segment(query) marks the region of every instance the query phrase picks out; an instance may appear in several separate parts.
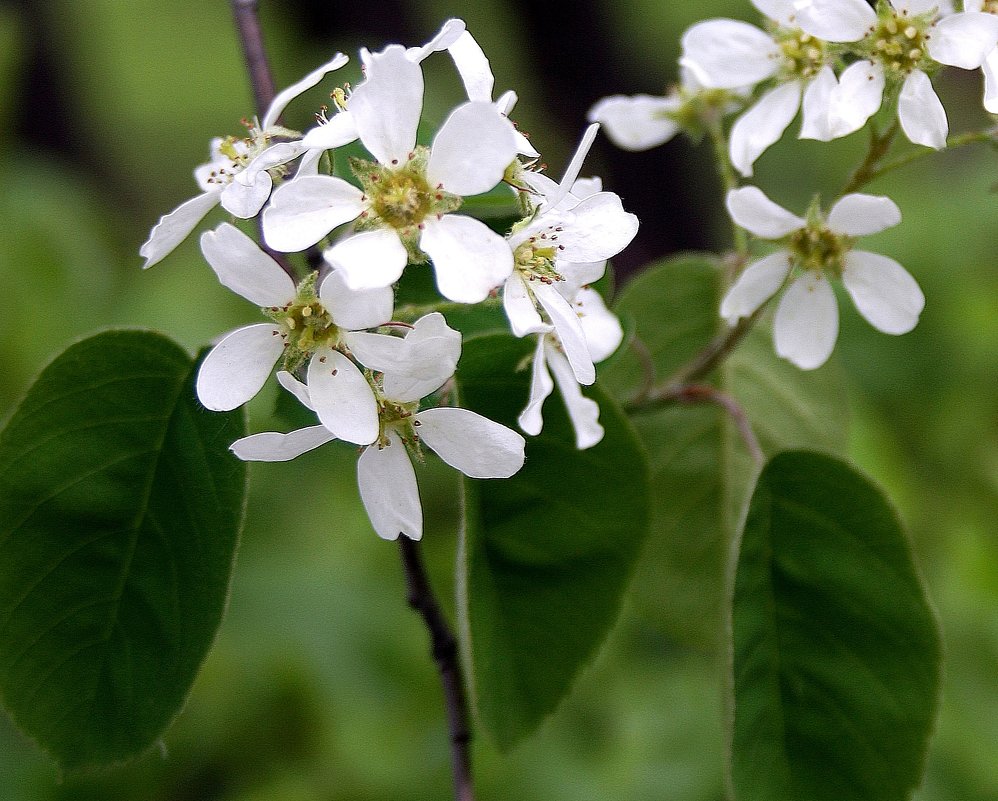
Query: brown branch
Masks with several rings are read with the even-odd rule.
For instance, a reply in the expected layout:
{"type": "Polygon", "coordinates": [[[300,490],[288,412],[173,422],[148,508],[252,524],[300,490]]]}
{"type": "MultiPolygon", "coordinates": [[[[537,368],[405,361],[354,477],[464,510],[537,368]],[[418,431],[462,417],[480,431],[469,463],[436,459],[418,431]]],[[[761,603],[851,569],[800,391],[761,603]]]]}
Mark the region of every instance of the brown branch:
{"type": "MultiPolygon", "coordinates": [[[[258,0],[230,0],[253,91],[257,115],[262,118],[271,104],[276,94],[275,85],[267,56],[257,13],[258,7],[258,0]]],[[[258,222],[260,233],[260,244],[263,250],[277,262],[297,285],[298,275],[284,254],[272,250],[264,241],[261,216],[258,222]]]]}
{"type": "Polygon", "coordinates": [[[274,82],[267,57],[257,14],[258,0],[231,0],[234,16],[251,81],[257,113],[262,116],[270,105],[276,93],[274,82]]]}
{"type": "Polygon", "coordinates": [[[423,565],[418,543],[403,536],[399,538],[400,552],[406,580],[409,605],[422,616],[431,638],[431,651],[438,668],[444,693],[450,736],[452,764],[456,801],[474,801],[469,748],[471,736],[468,721],[467,703],[463,687],[456,640],[435,598],[423,565]]]}

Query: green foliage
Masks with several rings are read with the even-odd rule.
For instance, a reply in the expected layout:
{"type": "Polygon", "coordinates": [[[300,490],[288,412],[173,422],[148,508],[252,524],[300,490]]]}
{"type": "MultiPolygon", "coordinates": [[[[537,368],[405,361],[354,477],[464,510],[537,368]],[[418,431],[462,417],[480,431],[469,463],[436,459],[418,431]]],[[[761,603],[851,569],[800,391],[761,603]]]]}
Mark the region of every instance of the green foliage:
{"type": "MultiPolygon", "coordinates": [[[[500,748],[508,748],[535,729],[568,692],[580,668],[589,660],[611,627],[647,531],[648,477],[645,456],[630,426],[612,400],[594,390],[591,394],[599,402],[606,435],[600,444],[589,450],[577,451],[572,426],[557,399],[547,401],[543,434],[528,441],[526,463],[519,473],[506,481],[465,481],[465,524],[459,570],[459,607],[463,644],[479,720],[500,748]]],[[[457,375],[462,405],[511,426],[527,399],[528,371],[518,368],[531,351],[531,342],[495,334],[467,340],[457,375]]]]}
{"type": "Polygon", "coordinates": [[[748,509],[741,540],[732,611],[734,713],[732,739],[732,781],[738,801],[803,798],[819,801],[904,801],[920,780],[940,685],[940,644],[936,624],[914,565],[906,536],[891,506],[879,490],[847,465],[828,456],[800,451],[780,453],[762,471],[748,509]]]}
{"type": "Polygon", "coordinates": [[[0,636],[0,681],[6,706],[17,723],[69,771],[121,761],[149,748],[180,709],[219,626],[244,506],[245,467],[226,450],[246,430],[242,413],[211,414],[198,405],[193,393],[194,363],[182,349],[161,335],[137,331],[107,331],[71,346],[43,371],[0,434],[0,636]]]}
{"type": "MultiPolygon", "coordinates": [[[[653,497],[649,571],[637,586],[644,602],[676,638],[704,645],[716,645],[724,602],[724,579],[732,535],[756,468],[727,412],[715,405],[683,406],[675,404],[637,410],[632,419],[642,441],[649,443],[653,497]]],[[[710,254],[692,254],[663,261],[629,282],[614,307],[636,339],[634,348],[624,347],[600,373],[600,383],[624,403],[637,396],[649,377],[660,385],[723,330],[718,314],[723,264],[710,254]],[[644,360],[638,354],[638,348],[647,349],[644,360]]],[[[709,378],[710,384],[739,402],[767,455],[789,447],[809,447],[839,453],[845,450],[847,415],[842,376],[834,363],[806,373],[775,356],[767,333],[756,330],[741,344],[722,369],[709,378]]]]}

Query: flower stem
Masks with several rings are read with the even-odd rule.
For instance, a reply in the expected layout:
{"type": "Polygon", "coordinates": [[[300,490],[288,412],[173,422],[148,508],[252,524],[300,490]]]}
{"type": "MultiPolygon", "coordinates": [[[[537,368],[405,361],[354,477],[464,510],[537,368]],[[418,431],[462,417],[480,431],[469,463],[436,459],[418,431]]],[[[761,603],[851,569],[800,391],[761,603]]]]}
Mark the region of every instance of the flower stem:
{"type": "MultiPolygon", "coordinates": [[[[726,194],[739,186],[739,181],[731,162],[728,150],[728,142],[719,119],[708,126],[708,132],[713,145],[716,166],[726,194]]],[[[748,241],[746,231],[737,225],[733,225],[733,237],[735,250],[740,257],[746,257],[748,253],[748,241]]]]}
{"type": "Polygon", "coordinates": [[[405,537],[399,537],[401,557],[406,580],[408,604],[422,616],[430,634],[432,655],[437,665],[443,687],[450,735],[452,764],[456,801],[474,801],[469,746],[471,737],[468,721],[467,701],[464,692],[456,640],[432,591],[422,560],[418,543],[405,537]]]}
{"type": "MultiPolygon", "coordinates": [[[[262,116],[270,105],[276,93],[274,82],[267,57],[257,13],[258,7],[258,0],[231,0],[235,22],[246,61],[258,116],[262,116]]],[[[285,256],[268,247],[263,237],[262,215],[259,219],[260,241],[262,249],[275,260],[286,273],[297,283],[299,279],[297,273],[285,256]]]]}
{"type": "MultiPolygon", "coordinates": [[[[898,129],[897,122],[881,138],[872,132],[870,150],[864,162],[853,174],[841,192],[840,196],[860,189],[874,180],[890,172],[936,152],[934,149],[922,147],[908,152],[886,163],[881,163],[898,129]]],[[[950,150],[978,142],[995,142],[995,130],[967,132],[947,138],[946,149],[950,150]]]]}

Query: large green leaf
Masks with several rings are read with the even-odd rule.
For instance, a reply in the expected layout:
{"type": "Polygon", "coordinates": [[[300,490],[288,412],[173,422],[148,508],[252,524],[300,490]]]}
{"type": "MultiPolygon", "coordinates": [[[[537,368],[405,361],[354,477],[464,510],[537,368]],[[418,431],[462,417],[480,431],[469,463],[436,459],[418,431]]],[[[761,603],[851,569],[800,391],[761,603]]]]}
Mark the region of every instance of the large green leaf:
{"type": "Polygon", "coordinates": [[[811,801],[904,801],[919,782],[937,704],[940,679],[940,644],[936,623],[925,596],[904,531],[884,494],[847,465],[826,455],[791,450],[775,457],[761,473],[749,506],[743,530],[732,607],[734,711],[732,739],[732,781],[737,800],[807,799],[811,801]]]}
{"type": "MultiPolygon", "coordinates": [[[[532,731],[568,692],[576,675],[603,640],[616,617],[624,591],[646,535],[648,515],[647,465],[632,429],[613,401],[595,390],[590,395],[600,403],[605,438],[589,450],[577,451],[572,429],[559,399],[551,398],[545,407],[545,425],[541,436],[528,439],[526,463],[519,473],[504,481],[465,481],[465,522],[459,571],[459,607],[462,642],[479,720],[500,748],[507,748],[532,731]]],[[[457,375],[462,405],[513,427],[526,401],[528,370],[516,371],[531,350],[531,343],[498,334],[467,341],[457,375]]]]}
{"type": "MultiPolygon", "coordinates": [[[[635,589],[640,603],[676,638],[704,646],[717,646],[724,605],[724,578],[734,530],[757,469],[729,415],[715,404],[694,406],[676,405],[632,411],[632,421],[648,451],[652,474],[652,535],[635,589]]],[[[718,313],[723,265],[715,256],[692,254],[667,260],[636,277],[623,290],[614,308],[638,343],[622,349],[600,372],[600,382],[624,404],[633,399],[649,378],[659,384],[669,378],[724,329],[718,313]]],[[[790,447],[807,447],[841,454],[846,446],[846,401],[840,371],[833,361],[818,370],[805,372],[776,357],[767,330],[753,330],[708,382],[740,403],[767,455],[790,447]]]]}
{"type": "Polygon", "coordinates": [[[226,449],[245,429],[242,413],[209,414],[196,401],[193,390],[194,363],[180,347],[160,335],[133,330],[101,333],[68,348],[43,371],[0,434],[0,680],[6,706],[17,723],[68,770],[106,764],[132,757],[152,744],[178,712],[217,630],[224,607],[244,503],[245,469],[226,449]]]}

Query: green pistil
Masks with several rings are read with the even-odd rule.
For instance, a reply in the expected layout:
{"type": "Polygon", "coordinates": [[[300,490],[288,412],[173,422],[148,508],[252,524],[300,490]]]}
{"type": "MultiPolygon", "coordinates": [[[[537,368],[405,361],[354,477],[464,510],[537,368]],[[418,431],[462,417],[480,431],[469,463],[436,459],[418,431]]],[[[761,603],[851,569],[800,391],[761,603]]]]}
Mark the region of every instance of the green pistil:
{"type": "Polygon", "coordinates": [[[904,12],[897,12],[891,7],[885,4],[880,8],[877,25],[866,41],[869,55],[883,65],[886,76],[896,79],[903,79],[915,69],[923,69],[928,65],[927,46],[931,24],[937,15],[933,12],[920,15],[911,16],[904,12]]]}
{"type": "Polygon", "coordinates": [[[269,307],[262,311],[281,327],[281,335],[285,342],[284,369],[294,372],[320,347],[337,347],[340,343],[341,330],[335,325],[316,294],[317,273],[312,272],[299,286],[295,300],[282,307],[269,307]]]}
{"type": "Polygon", "coordinates": [[[405,445],[411,456],[422,462],[423,458],[419,436],[417,430],[419,423],[414,417],[419,408],[419,402],[407,403],[396,403],[386,399],[378,393],[379,417],[379,433],[378,444],[380,448],[389,445],[389,432],[394,430],[405,445]]]}
{"type": "Polygon", "coordinates": [[[785,80],[804,79],[813,77],[828,63],[828,54],[826,44],[822,41],[799,29],[779,29],[775,35],[783,59],[780,69],[780,76],[785,80]]]}
{"type": "Polygon", "coordinates": [[[851,247],[851,241],[846,237],[832,232],[824,224],[809,222],[807,226],[793,233],[789,240],[789,248],[793,256],[793,262],[803,269],[837,276],[841,275],[844,257],[851,247]]]}

